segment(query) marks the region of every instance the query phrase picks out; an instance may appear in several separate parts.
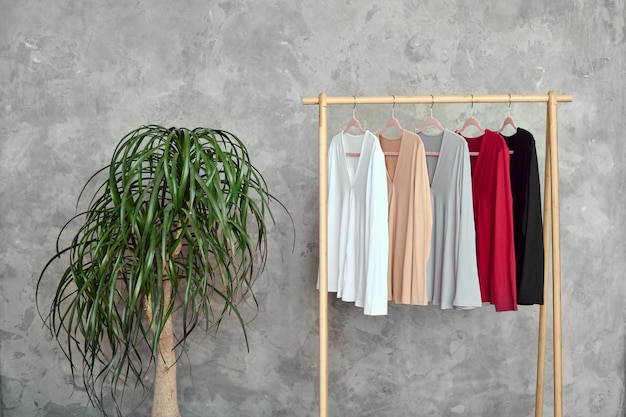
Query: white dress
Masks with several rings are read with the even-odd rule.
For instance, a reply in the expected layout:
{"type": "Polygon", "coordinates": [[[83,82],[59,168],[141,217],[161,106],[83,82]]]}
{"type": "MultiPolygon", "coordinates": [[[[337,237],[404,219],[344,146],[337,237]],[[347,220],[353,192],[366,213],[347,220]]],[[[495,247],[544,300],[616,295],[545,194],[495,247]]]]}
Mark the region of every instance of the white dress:
{"type": "Polygon", "coordinates": [[[387,185],[384,155],[376,137],[373,133],[366,131],[363,135],[354,135],[341,132],[332,138],[328,152],[328,292],[337,292],[337,297],[363,308],[366,315],[387,315],[388,228],[387,185]]]}
{"type": "Polygon", "coordinates": [[[442,309],[469,309],[482,306],[482,302],[477,267],[475,229],[473,208],[471,172],[468,146],[463,137],[447,129],[443,132],[433,135],[419,133],[427,153],[426,159],[430,183],[433,223],[432,242],[427,274],[428,300],[435,305],[440,305],[442,309]],[[428,152],[439,152],[439,156],[428,156],[428,152]]]}

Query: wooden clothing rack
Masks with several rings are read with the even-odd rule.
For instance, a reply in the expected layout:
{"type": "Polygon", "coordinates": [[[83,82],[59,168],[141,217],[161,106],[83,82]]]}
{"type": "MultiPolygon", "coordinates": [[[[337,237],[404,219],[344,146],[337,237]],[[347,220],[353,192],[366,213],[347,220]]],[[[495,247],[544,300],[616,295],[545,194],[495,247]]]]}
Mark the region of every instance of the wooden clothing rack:
{"type": "MultiPolygon", "coordinates": [[[[302,100],[304,105],[318,105],[319,109],[319,417],[328,417],[328,280],[327,257],[328,248],[327,233],[327,151],[328,147],[327,110],[329,105],[386,104],[482,103],[547,103],[546,144],[545,160],[543,236],[544,240],[544,294],[548,294],[548,284],[551,270],[553,290],[552,294],[554,374],[554,417],[562,417],[562,342],[561,319],[561,273],[560,250],[560,220],[558,170],[558,147],[557,102],[572,102],[572,95],[557,95],[553,90],[546,94],[454,95],[392,96],[328,96],[323,92],[317,97],[306,97],[302,100]],[[550,258],[553,262],[550,270],[550,258]]],[[[543,409],[546,339],[547,309],[548,297],[540,307],[535,416],[541,417],[543,409]]]]}

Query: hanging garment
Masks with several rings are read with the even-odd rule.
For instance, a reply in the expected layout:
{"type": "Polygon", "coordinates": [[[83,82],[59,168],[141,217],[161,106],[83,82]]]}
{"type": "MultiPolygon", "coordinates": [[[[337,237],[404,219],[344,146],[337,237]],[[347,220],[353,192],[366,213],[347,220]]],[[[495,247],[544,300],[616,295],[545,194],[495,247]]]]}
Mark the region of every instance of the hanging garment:
{"type": "Polygon", "coordinates": [[[430,250],[432,226],[432,216],[428,178],[423,144],[418,135],[403,129],[401,138],[391,139],[378,134],[381,146],[386,155],[387,183],[389,211],[389,256],[388,289],[389,299],[396,304],[428,305],[426,278],[427,263],[430,250]]]}
{"type": "Polygon", "coordinates": [[[510,157],[510,172],[513,203],[513,217],[515,244],[517,295],[517,303],[521,305],[543,304],[544,266],[544,250],[542,216],[540,183],[536,150],[534,137],[530,132],[519,127],[514,135],[504,137],[509,149],[514,152],[510,157]]]}
{"type": "Polygon", "coordinates": [[[429,178],[433,221],[431,252],[428,263],[428,300],[435,305],[440,305],[442,309],[470,309],[482,306],[482,302],[477,267],[475,230],[470,162],[468,146],[463,137],[446,128],[443,132],[434,134],[419,134],[424,144],[429,178]],[[438,156],[428,156],[429,153],[438,153],[438,156]]]}
{"type": "Polygon", "coordinates": [[[332,138],[328,152],[328,292],[337,292],[338,298],[364,308],[364,315],[387,315],[388,296],[387,291],[388,249],[388,214],[386,201],[383,196],[387,193],[384,156],[376,136],[367,130],[364,134],[354,135],[341,132],[332,138]],[[353,153],[360,156],[347,156],[353,153]]]}
{"type": "Polygon", "coordinates": [[[487,129],[483,135],[476,137],[465,137],[470,152],[478,152],[478,156],[471,156],[473,201],[476,231],[477,261],[482,301],[494,304],[497,311],[517,310],[516,277],[512,199],[510,177],[510,159],[509,150],[502,136],[496,132],[487,129]]]}

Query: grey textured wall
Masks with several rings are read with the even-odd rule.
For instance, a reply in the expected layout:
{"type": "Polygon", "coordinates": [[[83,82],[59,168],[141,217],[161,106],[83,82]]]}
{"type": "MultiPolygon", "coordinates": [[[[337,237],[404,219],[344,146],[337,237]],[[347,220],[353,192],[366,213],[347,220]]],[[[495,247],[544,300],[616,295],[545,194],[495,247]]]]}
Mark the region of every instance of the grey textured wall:
{"type": "MultiPolygon", "coordinates": [[[[564,409],[567,416],[624,416],[625,341],[624,191],[625,1],[514,0],[490,2],[476,0],[336,1],[146,1],[0,0],[0,392],[2,416],[94,416],[79,385],[73,388],[67,363],[53,341],[44,333],[34,305],[34,288],[39,271],[53,252],[56,232],[73,211],[80,188],[95,167],[105,164],[119,138],[141,124],[220,127],[242,136],[275,194],[286,204],[294,218],[297,238],[292,254],[290,222],[280,210],[271,233],[269,266],[257,286],[261,311],[250,327],[251,353],[247,353],[235,320],[226,323],[217,335],[196,335],[179,367],[179,394],[183,416],[315,416],[317,412],[317,109],[301,105],[301,98],[325,92],[336,95],[500,93],[571,93],[576,101],[559,106],[563,283],[564,409]]],[[[433,308],[391,307],[388,317],[365,317],[352,306],[333,301],[330,310],[330,407],[332,416],[533,416],[538,307],[521,307],[519,312],[496,314],[491,306],[468,312],[443,312],[433,308]]],[[[519,104],[511,107],[515,121],[535,134],[543,155],[545,105],[519,104]]],[[[469,113],[468,105],[437,105],[434,114],[449,127],[458,127],[469,113]]],[[[475,105],[475,114],[487,127],[498,128],[507,113],[507,105],[475,105]]],[[[356,111],[369,128],[380,128],[389,116],[389,106],[360,106],[356,111]]],[[[418,127],[427,114],[428,106],[398,106],[396,114],[407,128],[418,127]]],[[[330,134],[340,130],[350,116],[350,106],[330,108],[330,134]]],[[[552,380],[547,379],[545,414],[553,413],[552,380]]],[[[146,415],[149,402],[135,414],[146,415]]]]}

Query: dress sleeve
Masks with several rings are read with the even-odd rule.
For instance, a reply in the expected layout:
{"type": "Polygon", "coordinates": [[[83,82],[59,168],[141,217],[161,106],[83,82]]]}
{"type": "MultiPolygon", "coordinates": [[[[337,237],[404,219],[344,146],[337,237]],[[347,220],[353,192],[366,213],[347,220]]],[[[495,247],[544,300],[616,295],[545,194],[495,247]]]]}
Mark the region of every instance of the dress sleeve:
{"type": "Polygon", "coordinates": [[[527,159],[525,166],[528,170],[523,177],[527,180],[525,186],[525,203],[522,214],[523,254],[523,259],[517,259],[517,262],[522,262],[521,275],[517,277],[518,303],[524,305],[543,304],[544,264],[544,249],[542,216],[540,182],[534,137],[528,132],[526,145],[527,159]]]}
{"type": "Polygon", "coordinates": [[[492,239],[493,244],[492,263],[492,301],[497,311],[504,311],[517,310],[517,294],[515,256],[513,220],[513,206],[510,175],[510,158],[508,148],[503,138],[499,135],[497,157],[494,161],[494,183],[493,195],[494,201],[492,214],[493,218],[492,239]]]}
{"type": "Polygon", "coordinates": [[[366,266],[364,305],[364,315],[386,315],[388,310],[388,253],[389,247],[387,189],[386,167],[382,150],[377,143],[373,153],[372,167],[367,185],[366,193],[368,212],[366,213],[369,225],[365,241],[368,242],[366,266]]]}
{"type": "Polygon", "coordinates": [[[427,274],[428,259],[430,255],[433,223],[432,207],[431,203],[430,186],[424,146],[420,138],[416,134],[417,138],[416,159],[414,166],[414,195],[415,197],[413,202],[414,211],[408,215],[412,216],[413,234],[412,274],[411,291],[411,304],[418,305],[428,305],[427,274]]]}
{"type": "Polygon", "coordinates": [[[456,286],[453,307],[457,309],[469,309],[482,306],[482,302],[480,288],[477,265],[475,229],[470,162],[467,144],[463,141],[461,149],[458,156],[459,166],[457,181],[456,210],[457,232],[455,252],[455,268],[456,286]]]}
{"type": "MultiPolygon", "coordinates": [[[[333,137],[330,143],[328,151],[328,168],[327,182],[328,186],[327,205],[327,247],[328,251],[327,262],[328,292],[337,292],[339,285],[338,281],[339,273],[339,247],[338,243],[339,223],[338,214],[336,207],[338,206],[337,201],[341,193],[340,186],[340,178],[337,178],[338,170],[336,169],[337,159],[337,137],[333,137]]],[[[319,290],[319,270],[318,277],[317,287],[319,290]]]]}

